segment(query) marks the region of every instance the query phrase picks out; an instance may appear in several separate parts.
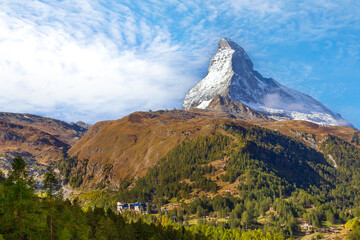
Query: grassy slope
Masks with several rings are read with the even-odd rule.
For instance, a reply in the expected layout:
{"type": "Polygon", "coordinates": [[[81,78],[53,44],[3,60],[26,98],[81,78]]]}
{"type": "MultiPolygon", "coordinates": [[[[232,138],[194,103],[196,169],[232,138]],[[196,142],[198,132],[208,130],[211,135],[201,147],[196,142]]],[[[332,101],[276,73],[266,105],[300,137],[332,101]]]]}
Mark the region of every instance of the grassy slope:
{"type": "MultiPolygon", "coordinates": [[[[244,121],[223,118],[227,116],[219,115],[215,115],[205,112],[187,112],[176,110],[172,111],[144,112],[136,112],[119,120],[100,122],[94,125],[81,140],[76,143],[68,152],[70,156],[79,158],[81,160],[88,160],[86,166],[83,166],[83,175],[91,176],[83,181],[83,186],[92,188],[102,181],[104,174],[110,175],[106,183],[111,187],[117,187],[119,182],[127,178],[137,178],[144,175],[149,167],[153,166],[169,151],[186,139],[194,139],[199,136],[206,136],[218,131],[217,126],[221,125],[228,121],[245,124],[244,121]],[[102,167],[106,164],[110,167],[110,171],[106,173],[102,167]]],[[[324,127],[314,124],[302,121],[267,122],[255,121],[248,121],[252,124],[278,131],[291,137],[295,137],[302,141],[301,137],[297,136],[293,131],[304,133],[314,134],[315,140],[318,145],[327,134],[336,135],[347,141],[350,140],[355,130],[347,127],[324,127]]]]}

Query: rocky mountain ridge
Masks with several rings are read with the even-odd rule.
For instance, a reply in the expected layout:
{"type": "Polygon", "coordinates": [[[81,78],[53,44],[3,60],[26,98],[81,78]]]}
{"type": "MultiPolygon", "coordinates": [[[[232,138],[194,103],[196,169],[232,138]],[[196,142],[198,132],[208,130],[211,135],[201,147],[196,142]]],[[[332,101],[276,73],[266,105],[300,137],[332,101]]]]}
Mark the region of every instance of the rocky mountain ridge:
{"type": "Polygon", "coordinates": [[[275,121],[264,114],[251,108],[240,102],[235,101],[231,100],[227,97],[223,97],[219,95],[213,99],[209,104],[206,109],[211,111],[218,112],[223,112],[229,114],[233,118],[245,120],[259,120],[267,122],[270,122],[275,121]]]}
{"type": "Polygon", "coordinates": [[[230,100],[243,103],[255,110],[263,113],[275,120],[304,120],[327,126],[347,126],[352,127],[351,123],[344,119],[338,114],[334,113],[322,104],[313,98],[307,95],[292,89],[288,88],[271,78],[265,78],[259,73],[253,69],[253,64],[244,49],[228,38],[224,38],[219,41],[217,53],[211,58],[207,75],[195,87],[190,90],[185,97],[183,105],[183,109],[187,110],[194,108],[207,109],[211,101],[218,96],[226,97],[230,100]]]}
{"type": "Polygon", "coordinates": [[[65,158],[70,147],[81,138],[87,130],[84,126],[80,126],[76,124],[69,124],[60,120],[29,114],[16,113],[0,112],[0,167],[3,169],[8,169],[10,165],[10,160],[14,157],[18,155],[22,156],[29,162],[31,167],[35,165],[40,168],[43,168],[51,162],[57,161],[65,158]]]}
{"type": "Polygon", "coordinates": [[[0,120],[4,120],[13,123],[32,127],[48,133],[52,135],[56,136],[62,141],[66,143],[71,145],[80,139],[83,135],[83,134],[92,126],[82,122],[74,123],[70,124],[60,120],[47,117],[42,117],[37,115],[25,113],[16,113],[0,112],[0,120]]]}

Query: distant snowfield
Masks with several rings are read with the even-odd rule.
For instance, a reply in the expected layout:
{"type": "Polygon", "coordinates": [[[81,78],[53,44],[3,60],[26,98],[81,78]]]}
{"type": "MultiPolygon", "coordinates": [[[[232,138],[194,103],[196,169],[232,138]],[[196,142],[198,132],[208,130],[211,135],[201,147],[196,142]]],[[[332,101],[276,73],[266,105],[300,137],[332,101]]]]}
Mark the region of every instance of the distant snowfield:
{"type": "Polygon", "coordinates": [[[312,111],[310,110],[307,112],[292,111],[280,109],[270,108],[259,105],[254,105],[250,103],[243,103],[246,105],[260,112],[262,112],[268,115],[275,120],[279,121],[288,120],[300,120],[312,122],[324,126],[347,126],[351,123],[341,118],[340,119],[336,119],[328,113],[312,111]]]}

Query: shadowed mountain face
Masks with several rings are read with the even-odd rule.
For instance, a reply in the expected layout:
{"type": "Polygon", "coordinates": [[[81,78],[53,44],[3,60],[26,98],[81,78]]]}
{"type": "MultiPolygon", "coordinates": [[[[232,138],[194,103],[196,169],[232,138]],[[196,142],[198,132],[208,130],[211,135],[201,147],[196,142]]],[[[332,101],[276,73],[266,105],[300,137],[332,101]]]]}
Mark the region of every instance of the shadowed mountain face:
{"type": "Polygon", "coordinates": [[[271,78],[265,78],[259,73],[253,69],[253,64],[244,50],[230,39],[223,38],[219,41],[217,53],[211,58],[208,73],[197,85],[188,92],[184,99],[183,108],[186,110],[193,108],[205,109],[209,107],[210,102],[218,96],[225,97],[233,101],[240,102],[256,110],[264,113],[275,120],[304,120],[314,122],[323,125],[331,125],[348,126],[352,127],[351,123],[342,118],[339,114],[334,113],[318,101],[307,95],[286,87],[271,78]]]}

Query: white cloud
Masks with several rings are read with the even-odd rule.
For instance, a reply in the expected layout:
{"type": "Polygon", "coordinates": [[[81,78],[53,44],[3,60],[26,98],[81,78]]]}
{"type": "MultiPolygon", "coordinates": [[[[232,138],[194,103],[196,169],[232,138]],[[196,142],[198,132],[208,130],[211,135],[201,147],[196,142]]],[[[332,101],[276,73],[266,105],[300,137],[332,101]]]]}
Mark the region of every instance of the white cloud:
{"type": "Polygon", "coordinates": [[[62,119],[73,121],[80,117],[84,120],[93,122],[101,119],[121,117],[125,113],[135,110],[146,110],[160,106],[169,107],[174,106],[185,93],[191,82],[192,78],[179,69],[173,67],[172,61],[182,58],[181,53],[173,46],[166,42],[162,41],[161,37],[155,39],[146,52],[139,54],[131,50],[119,50],[115,43],[102,35],[95,35],[93,40],[85,42],[80,41],[61,29],[38,25],[33,22],[29,22],[1,13],[0,18],[0,70],[1,74],[0,81],[1,88],[0,99],[0,111],[23,112],[29,112],[56,116],[62,119]],[[66,115],[70,111],[72,116],[66,115]]]}
{"type": "MultiPolygon", "coordinates": [[[[272,13],[278,13],[282,12],[283,5],[283,1],[275,0],[270,0],[272,1],[266,0],[243,0],[239,1],[237,0],[234,0],[230,1],[230,6],[236,11],[252,11],[262,15],[272,13]]],[[[228,4],[226,1],[224,4],[228,4]]]]}
{"type": "MultiPolygon", "coordinates": [[[[304,105],[300,104],[291,104],[287,106],[286,105],[286,109],[292,111],[299,111],[306,110],[306,107],[304,105]]],[[[316,107],[318,106],[313,106],[316,107]]],[[[320,108],[319,110],[321,110],[320,108]]]]}
{"type": "Polygon", "coordinates": [[[265,107],[274,108],[281,107],[282,105],[282,103],[280,97],[277,93],[271,93],[273,94],[268,94],[264,96],[263,102],[265,107]]]}

